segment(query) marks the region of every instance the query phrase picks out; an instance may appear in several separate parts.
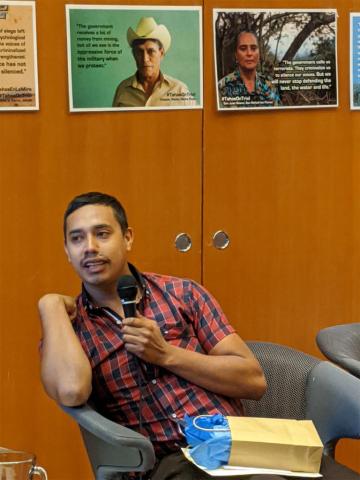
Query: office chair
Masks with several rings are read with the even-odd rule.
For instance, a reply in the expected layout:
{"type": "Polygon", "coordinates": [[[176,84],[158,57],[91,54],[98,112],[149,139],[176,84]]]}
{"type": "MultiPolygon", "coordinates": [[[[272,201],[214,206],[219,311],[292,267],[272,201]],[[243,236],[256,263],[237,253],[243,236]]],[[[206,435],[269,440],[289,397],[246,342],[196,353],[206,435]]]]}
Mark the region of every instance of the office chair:
{"type": "Polygon", "coordinates": [[[257,358],[264,371],[268,386],[267,391],[260,401],[242,400],[246,415],[258,417],[304,419],[312,420],[324,445],[324,452],[327,469],[337,470],[338,474],[336,478],[349,480],[359,478],[358,474],[335,462],[335,448],[339,439],[344,438],[360,439],[360,380],[329,362],[323,361],[305,353],[286,346],[267,342],[246,342],[257,358]]]}
{"type": "Polygon", "coordinates": [[[142,435],[130,429],[120,425],[104,417],[94,410],[90,405],[87,404],[79,407],[68,407],[62,406],[61,408],[73,418],[79,425],[89,458],[96,480],[121,480],[127,478],[126,472],[144,472],[151,469],[154,465],[155,461],[155,456],[153,447],[150,441],[142,435]]]}
{"type": "MultiPolygon", "coordinates": [[[[324,452],[330,458],[330,470],[337,468],[336,475],[329,475],[330,480],[359,480],[357,474],[332,460],[334,456],[336,443],[341,438],[360,438],[360,380],[335,366],[299,351],[280,345],[263,342],[248,342],[248,345],[258,359],[264,370],[268,385],[267,392],[260,401],[244,400],[243,402],[246,414],[251,416],[281,418],[312,419],[325,446],[324,452]]],[[[139,434],[106,419],[87,405],[75,408],[61,407],[79,423],[96,480],[127,478],[121,476],[125,472],[136,471],[140,472],[151,469],[155,460],[153,448],[149,440],[139,434]],[[118,471],[119,476],[110,476],[118,471]]]]}
{"type": "Polygon", "coordinates": [[[351,323],[328,327],[319,331],[316,338],[317,345],[326,358],[348,371],[360,379],[360,323],[351,323]]]}

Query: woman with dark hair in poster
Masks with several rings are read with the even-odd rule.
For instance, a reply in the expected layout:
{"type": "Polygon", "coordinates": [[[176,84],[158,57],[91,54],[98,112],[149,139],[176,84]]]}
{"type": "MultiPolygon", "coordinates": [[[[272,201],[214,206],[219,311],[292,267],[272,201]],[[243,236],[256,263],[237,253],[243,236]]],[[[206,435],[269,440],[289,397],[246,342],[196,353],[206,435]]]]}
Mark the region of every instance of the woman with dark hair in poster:
{"type": "Polygon", "coordinates": [[[309,10],[241,9],[214,9],[214,36],[218,110],[266,109],[320,107],[336,107],[338,103],[337,85],[336,22],[336,11],[331,9],[309,10]]]}
{"type": "Polygon", "coordinates": [[[242,30],[236,36],[234,44],[234,52],[237,69],[232,72],[221,79],[218,86],[220,97],[220,101],[223,106],[229,106],[242,104],[245,106],[250,106],[255,103],[262,106],[272,106],[279,105],[280,101],[280,97],[277,89],[267,77],[257,72],[260,59],[259,41],[256,35],[253,31],[242,30]]]}

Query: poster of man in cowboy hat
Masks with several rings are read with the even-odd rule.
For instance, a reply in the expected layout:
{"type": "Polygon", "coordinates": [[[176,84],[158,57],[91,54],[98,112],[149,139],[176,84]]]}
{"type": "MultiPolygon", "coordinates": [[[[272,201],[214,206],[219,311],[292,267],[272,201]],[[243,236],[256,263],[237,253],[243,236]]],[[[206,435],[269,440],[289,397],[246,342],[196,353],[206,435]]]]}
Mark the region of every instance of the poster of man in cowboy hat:
{"type": "Polygon", "coordinates": [[[202,30],[201,7],[160,7],[68,5],[66,10],[67,18],[70,111],[99,110],[134,110],[187,109],[202,108],[202,30]]]}
{"type": "Polygon", "coordinates": [[[153,17],[144,17],[140,19],[135,31],[130,26],[127,33],[127,41],[132,50],[137,69],[136,73],[120,83],[116,90],[113,102],[113,107],[133,107],[156,106],[160,107],[179,106],[192,106],[196,105],[195,100],[186,84],[160,71],[161,63],[171,44],[171,36],[166,26],[157,24],[153,17]]]}

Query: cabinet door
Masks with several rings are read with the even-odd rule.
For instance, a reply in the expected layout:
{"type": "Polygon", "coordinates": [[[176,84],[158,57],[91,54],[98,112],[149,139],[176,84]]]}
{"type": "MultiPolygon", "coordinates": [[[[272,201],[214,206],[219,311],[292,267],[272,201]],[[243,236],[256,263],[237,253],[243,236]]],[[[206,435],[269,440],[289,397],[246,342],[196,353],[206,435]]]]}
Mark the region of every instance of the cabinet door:
{"type": "MultiPolygon", "coordinates": [[[[360,117],[357,112],[349,112],[348,66],[349,48],[349,11],[354,8],[353,2],[337,2],[331,6],[338,9],[338,38],[339,108],[278,111],[216,112],[213,48],[205,50],[205,102],[204,137],[205,147],[204,170],[204,251],[203,282],[216,296],[239,333],[246,340],[261,340],[283,343],[318,356],[319,352],[315,344],[316,333],[324,326],[355,321],[359,319],[359,164],[358,160],[360,117]],[[218,250],[212,246],[212,235],[219,230],[225,230],[231,240],[227,249],[218,250]]],[[[205,45],[212,45],[212,8],[230,7],[228,3],[207,0],[205,11],[205,45]]],[[[266,7],[284,7],[280,1],[267,2],[266,7]]],[[[241,0],[236,3],[236,8],[247,8],[249,3],[241,0]]],[[[252,2],[251,7],[265,7],[262,2],[252,2]]],[[[327,8],[327,4],[320,2],[316,7],[327,8]]]]}
{"type": "MultiPolygon", "coordinates": [[[[245,338],[269,340],[283,342],[313,353],[317,352],[314,342],[315,335],[321,327],[334,323],[351,321],[358,312],[357,288],[359,269],[356,259],[359,224],[357,179],[359,175],[356,154],[359,144],[358,130],[360,119],[356,112],[349,112],[348,71],[348,28],[350,3],[338,2],[338,62],[340,107],[301,110],[217,112],[215,104],[215,85],[213,67],[212,48],[205,51],[205,97],[206,103],[204,137],[205,146],[204,173],[204,282],[216,295],[224,306],[231,320],[245,338]],[[231,242],[226,250],[217,250],[212,245],[212,234],[219,230],[226,230],[231,242]]],[[[212,7],[219,7],[219,3],[206,1],[205,24],[205,44],[210,45],[212,38],[212,7]]],[[[244,0],[235,5],[239,8],[248,6],[244,0]]],[[[271,8],[281,7],[280,2],[272,1],[271,8]]]]}
{"type": "Polygon", "coordinates": [[[121,112],[68,114],[64,1],[39,1],[37,22],[39,54],[40,112],[0,112],[1,147],[0,186],[0,261],[1,265],[0,286],[1,305],[0,342],[0,444],[5,447],[33,451],[52,479],[83,480],[92,478],[78,428],[45,394],[40,383],[38,343],[41,335],[36,306],[38,298],[46,292],[58,292],[76,295],[80,289],[80,282],[67,263],[63,250],[62,216],[67,204],[74,195],[88,191],[103,191],[117,196],[123,203],[135,232],[135,243],[131,259],[140,269],[201,279],[201,195],[202,111],[121,112]],[[186,253],[179,252],[174,245],[175,236],[184,231],[192,238],[193,247],[186,253]]]}
{"type": "Polygon", "coordinates": [[[1,115],[0,127],[4,140],[1,153],[0,189],[1,218],[0,223],[0,252],[1,262],[0,291],[2,310],[0,333],[0,439],[3,446],[32,450],[54,479],[92,478],[85,474],[86,455],[78,431],[53,402],[47,398],[40,384],[37,346],[41,335],[36,306],[38,298],[46,292],[58,292],[75,295],[80,291],[80,282],[68,264],[63,249],[62,216],[67,203],[74,195],[88,191],[103,191],[117,196],[127,209],[130,224],[135,230],[135,246],[130,258],[140,269],[195,278],[200,281],[201,265],[201,134],[202,111],[146,113],[67,114],[64,100],[55,106],[46,84],[56,83],[58,89],[65,90],[65,77],[59,74],[64,65],[58,65],[55,71],[49,71],[41,87],[44,109],[37,113],[1,115]],[[188,232],[194,246],[186,253],[181,253],[175,248],[174,239],[179,232],[188,232]]]}

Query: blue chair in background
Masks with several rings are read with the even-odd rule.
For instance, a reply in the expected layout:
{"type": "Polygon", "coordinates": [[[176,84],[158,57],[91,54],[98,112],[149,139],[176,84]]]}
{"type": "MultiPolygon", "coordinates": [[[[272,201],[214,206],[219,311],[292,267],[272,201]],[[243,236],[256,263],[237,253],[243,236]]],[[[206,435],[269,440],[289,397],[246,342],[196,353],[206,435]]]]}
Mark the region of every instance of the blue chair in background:
{"type": "Polygon", "coordinates": [[[328,327],[319,331],[316,338],[317,345],[326,358],[330,360],[334,363],[345,369],[360,379],[360,323],[349,323],[328,327]]]}

